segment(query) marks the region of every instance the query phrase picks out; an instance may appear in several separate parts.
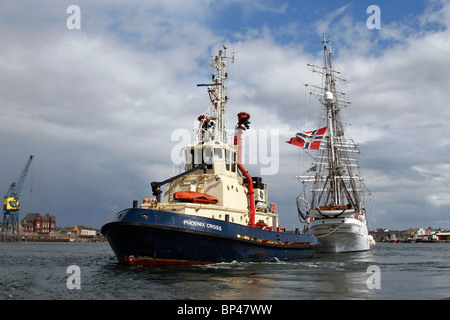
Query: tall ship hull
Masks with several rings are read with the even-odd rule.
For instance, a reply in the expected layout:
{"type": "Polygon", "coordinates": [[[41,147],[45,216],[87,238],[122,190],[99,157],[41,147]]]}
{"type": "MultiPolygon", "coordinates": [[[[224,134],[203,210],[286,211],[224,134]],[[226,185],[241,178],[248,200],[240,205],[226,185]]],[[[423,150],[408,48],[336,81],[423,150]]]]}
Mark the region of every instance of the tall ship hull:
{"type": "Polygon", "coordinates": [[[140,205],[134,200],[132,208],[123,210],[117,214],[114,221],[103,226],[101,232],[105,235],[118,259],[122,264],[151,266],[168,265],[203,264],[238,261],[268,261],[307,258],[312,256],[321,246],[316,237],[307,233],[287,233],[280,227],[276,205],[267,198],[267,186],[260,177],[251,176],[241,164],[241,144],[243,131],[249,128],[249,114],[242,112],[238,114],[238,122],[233,133],[226,132],[224,117],[227,98],[225,94],[227,75],[225,68],[229,60],[233,61],[234,57],[226,57],[226,51],[220,50],[218,55],[210,59],[213,68],[212,83],[196,85],[207,88],[210,99],[210,104],[206,113],[198,117],[199,127],[194,133],[194,140],[183,149],[184,156],[184,171],[165,180],[151,182],[153,198],[145,198],[140,205]]]}
{"type": "Polygon", "coordinates": [[[317,237],[323,245],[320,252],[348,252],[367,251],[375,243],[368,232],[367,208],[371,206],[373,198],[364,183],[360,172],[359,151],[357,144],[347,135],[346,127],[350,123],[341,119],[341,109],[350,107],[350,101],[345,99],[345,93],[339,89],[339,82],[344,80],[340,72],[334,69],[331,48],[331,43],[324,35],[323,42],[323,66],[308,64],[312,71],[323,75],[321,85],[309,84],[304,85],[313,89],[310,94],[318,97],[324,113],[318,116],[320,129],[297,133],[288,143],[295,145],[315,154],[313,157],[308,153],[308,159],[313,158],[313,162],[308,165],[308,170],[298,177],[303,186],[302,192],[297,199],[297,206],[300,220],[305,223],[307,231],[317,237]]]}
{"type": "Polygon", "coordinates": [[[310,232],[319,239],[319,240],[323,245],[319,250],[319,252],[330,252],[334,253],[345,252],[349,252],[368,251],[370,248],[370,241],[368,233],[367,224],[355,218],[345,218],[343,219],[338,219],[316,220],[311,222],[309,226],[310,232]]]}

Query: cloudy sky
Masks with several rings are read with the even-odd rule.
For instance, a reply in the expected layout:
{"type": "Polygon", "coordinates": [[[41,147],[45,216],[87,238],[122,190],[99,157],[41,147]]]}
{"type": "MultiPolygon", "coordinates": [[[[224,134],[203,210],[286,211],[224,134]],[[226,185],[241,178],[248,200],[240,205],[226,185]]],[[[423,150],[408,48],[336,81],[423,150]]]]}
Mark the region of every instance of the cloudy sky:
{"type": "MultiPolygon", "coordinates": [[[[26,1],[2,0],[0,6],[0,191],[5,192],[21,171],[31,153],[35,156],[22,193],[21,217],[30,212],[50,213],[56,215],[57,226],[81,224],[100,228],[107,218],[110,222],[118,211],[151,194],[149,182],[167,178],[173,167],[171,156],[179,141],[171,136],[176,129],[191,130],[198,116],[206,111],[209,101],[206,90],[195,85],[210,80],[209,57],[225,44],[235,55],[235,63],[229,67],[227,126],[232,131],[238,112],[245,111],[251,114],[251,126],[258,133],[273,129],[279,132],[276,155],[270,155],[279,167],[276,173],[262,176],[269,185],[269,197],[279,205],[281,223],[289,229],[300,227],[296,212],[295,199],[302,189],[294,176],[304,172],[303,151],[284,142],[297,132],[315,129],[320,107],[302,84],[321,80],[307,68],[306,63],[321,64],[321,38],[324,31],[332,39],[336,66],[348,80],[344,88],[353,104],[345,113],[352,125],[348,131],[361,148],[362,173],[366,185],[376,199],[369,216],[369,228],[450,227],[450,152],[448,95],[450,79],[450,3],[443,0],[379,1],[195,0],[145,1],[26,1]],[[366,9],[374,3],[381,9],[381,29],[368,29],[366,22],[372,15],[366,9]],[[80,29],[68,29],[72,12],[66,9],[74,4],[81,8],[80,29]]],[[[258,163],[267,167],[267,162],[259,156],[258,163]]],[[[260,174],[258,166],[252,165],[250,169],[260,174]]]]}

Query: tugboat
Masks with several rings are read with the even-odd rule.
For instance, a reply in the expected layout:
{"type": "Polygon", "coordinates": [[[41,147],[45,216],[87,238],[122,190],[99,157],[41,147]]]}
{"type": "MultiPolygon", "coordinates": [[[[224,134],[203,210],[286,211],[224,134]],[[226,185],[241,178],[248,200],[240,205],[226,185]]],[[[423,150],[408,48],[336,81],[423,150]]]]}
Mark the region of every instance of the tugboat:
{"type": "Polygon", "coordinates": [[[350,124],[341,119],[340,110],[345,107],[349,107],[350,101],[343,99],[344,93],[336,88],[337,80],[344,80],[338,71],[333,68],[333,59],[330,42],[323,34],[323,46],[324,62],[323,66],[308,64],[312,71],[323,75],[323,81],[322,86],[311,84],[304,85],[316,89],[311,94],[316,95],[323,106],[324,114],[318,116],[323,122],[319,124],[320,129],[298,133],[287,142],[300,147],[308,151],[317,152],[310,167],[304,174],[298,177],[303,185],[303,192],[297,199],[297,204],[300,220],[306,223],[306,227],[310,233],[316,236],[323,245],[319,252],[348,252],[367,251],[375,243],[372,237],[368,233],[368,223],[366,213],[367,206],[373,199],[372,195],[365,186],[359,170],[360,166],[357,156],[360,152],[357,145],[347,134],[344,126],[350,124]]]}
{"type": "Polygon", "coordinates": [[[210,99],[210,104],[206,113],[198,117],[199,127],[194,133],[194,140],[184,148],[185,162],[185,171],[162,181],[155,181],[151,183],[153,198],[144,198],[142,205],[133,200],[133,207],[120,211],[113,222],[105,224],[101,230],[109,242],[119,262],[125,265],[155,266],[205,264],[239,261],[273,261],[311,257],[321,246],[316,237],[310,234],[282,232],[275,203],[267,202],[267,186],[260,177],[253,177],[246,171],[241,162],[241,137],[244,130],[249,128],[250,115],[244,112],[238,113],[238,123],[233,134],[227,133],[224,120],[225,108],[228,99],[225,94],[227,77],[225,70],[228,61],[234,62],[234,55],[227,57],[225,47],[214,57],[210,57],[213,70],[212,83],[196,85],[207,88],[210,99]],[[161,188],[166,185],[162,199],[163,192],[161,188]]]}

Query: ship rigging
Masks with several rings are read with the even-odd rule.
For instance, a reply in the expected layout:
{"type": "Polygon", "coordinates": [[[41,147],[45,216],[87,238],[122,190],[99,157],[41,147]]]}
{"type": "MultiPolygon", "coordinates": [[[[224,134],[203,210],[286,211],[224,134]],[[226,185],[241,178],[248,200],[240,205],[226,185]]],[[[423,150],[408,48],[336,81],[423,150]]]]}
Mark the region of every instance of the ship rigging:
{"type": "Polygon", "coordinates": [[[308,150],[317,150],[310,167],[304,174],[297,177],[303,185],[302,193],[297,199],[297,204],[299,215],[302,221],[307,223],[310,232],[320,238],[321,242],[325,244],[321,250],[335,252],[368,250],[370,239],[368,232],[366,212],[367,203],[374,198],[365,186],[360,173],[359,150],[358,145],[347,135],[346,128],[349,123],[341,119],[341,110],[350,106],[350,101],[345,98],[345,92],[337,90],[337,81],[346,81],[334,67],[331,43],[324,34],[321,42],[323,46],[323,66],[308,64],[309,68],[314,72],[322,75],[322,85],[304,84],[308,88],[312,88],[310,94],[317,97],[323,107],[323,114],[319,116],[321,129],[299,133],[288,142],[308,150]]]}

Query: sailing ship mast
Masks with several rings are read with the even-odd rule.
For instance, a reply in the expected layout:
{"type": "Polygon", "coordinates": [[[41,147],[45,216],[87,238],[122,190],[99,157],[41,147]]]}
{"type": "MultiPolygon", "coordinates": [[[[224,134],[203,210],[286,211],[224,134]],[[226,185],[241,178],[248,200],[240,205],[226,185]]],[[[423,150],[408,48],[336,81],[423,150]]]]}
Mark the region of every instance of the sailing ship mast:
{"type": "Polygon", "coordinates": [[[337,90],[336,83],[338,80],[345,81],[341,76],[340,72],[334,69],[333,62],[333,57],[331,47],[331,41],[326,39],[325,33],[321,42],[323,45],[323,66],[308,64],[312,71],[323,74],[323,81],[322,86],[310,84],[304,84],[320,91],[309,92],[319,97],[319,100],[325,108],[326,112],[324,116],[319,117],[325,119],[328,127],[328,134],[325,138],[314,161],[315,169],[315,176],[301,176],[297,177],[303,182],[313,182],[311,203],[307,203],[307,207],[312,209],[330,207],[344,207],[353,208],[360,213],[361,205],[362,180],[359,175],[359,163],[357,158],[350,156],[359,152],[357,145],[350,139],[345,136],[344,131],[344,126],[347,122],[340,120],[340,110],[350,104],[349,100],[342,99],[345,93],[337,90]]]}
{"type": "Polygon", "coordinates": [[[341,120],[341,111],[351,103],[344,98],[345,94],[339,90],[339,83],[345,80],[334,67],[330,40],[324,34],[322,42],[323,46],[323,66],[308,64],[312,71],[322,74],[322,85],[304,84],[313,89],[310,93],[318,97],[323,107],[324,114],[318,117],[323,120],[323,127],[316,130],[298,133],[287,142],[305,149],[317,150],[311,168],[303,175],[298,177],[303,185],[303,195],[297,196],[297,206],[300,218],[306,222],[308,231],[319,238],[324,247],[320,250],[324,252],[352,252],[369,250],[374,240],[368,233],[368,227],[366,213],[366,204],[373,199],[369,191],[365,193],[363,181],[360,176],[359,171],[358,147],[345,131],[346,127],[349,123],[341,120]]]}

